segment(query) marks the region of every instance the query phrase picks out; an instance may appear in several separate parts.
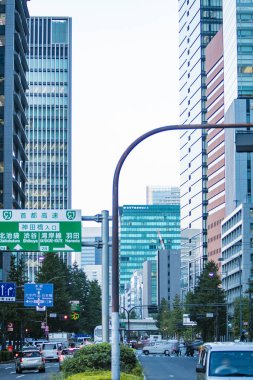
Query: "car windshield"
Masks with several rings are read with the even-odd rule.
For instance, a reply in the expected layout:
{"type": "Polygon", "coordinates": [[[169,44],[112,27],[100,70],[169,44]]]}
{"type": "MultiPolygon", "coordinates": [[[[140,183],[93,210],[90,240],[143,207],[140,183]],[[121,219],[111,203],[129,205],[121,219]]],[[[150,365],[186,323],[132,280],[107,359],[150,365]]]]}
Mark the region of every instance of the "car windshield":
{"type": "Polygon", "coordinates": [[[219,377],[238,376],[248,377],[253,376],[253,351],[215,351],[210,354],[209,376],[219,377]]]}
{"type": "Polygon", "coordinates": [[[24,358],[29,358],[33,357],[32,358],[36,357],[40,357],[41,356],[39,352],[35,351],[30,351],[32,352],[26,351],[28,352],[23,352],[22,355],[24,358]]]}
{"type": "Polygon", "coordinates": [[[43,344],[43,349],[46,350],[53,350],[57,349],[57,348],[56,344],[45,344],[44,346],[43,344]]]}

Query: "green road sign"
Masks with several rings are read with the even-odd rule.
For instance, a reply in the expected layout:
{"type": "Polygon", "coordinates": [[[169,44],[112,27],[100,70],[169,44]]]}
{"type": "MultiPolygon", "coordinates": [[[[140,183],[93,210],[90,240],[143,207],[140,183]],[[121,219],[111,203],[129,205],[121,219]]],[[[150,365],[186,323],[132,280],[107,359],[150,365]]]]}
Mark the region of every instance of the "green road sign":
{"type": "Polygon", "coordinates": [[[81,210],[0,210],[0,250],[17,251],[29,251],[52,252],[70,251],[81,252],[81,210]]]}

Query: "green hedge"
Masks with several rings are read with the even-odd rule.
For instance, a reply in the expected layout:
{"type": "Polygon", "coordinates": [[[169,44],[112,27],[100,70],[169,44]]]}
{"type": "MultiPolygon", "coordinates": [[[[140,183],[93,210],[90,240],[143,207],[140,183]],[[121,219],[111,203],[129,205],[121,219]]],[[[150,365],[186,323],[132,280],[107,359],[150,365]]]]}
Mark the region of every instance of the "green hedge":
{"type": "MultiPolygon", "coordinates": [[[[100,371],[98,372],[86,372],[69,376],[66,380],[111,380],[111,372],[109,371],[103,371],[105,372],[100,371]]],[[[131,375],[132,374],[121,373],[120,378],[120,380],[142,380],[142,377],[131,375]]]]}
{"type": "Polygon", "coordinates": [[[4,351],[0,351],[0,362],[4,362],[9,361],[13,359],[13,353],[6,350],[2,350],[4,351]]]}
{"type": "MultiPolygon", "coordinates": [[[[108,343],[103,343],[99,344],[90,345],[86,346],[77,351],[73,357],[69,358],[63,362],[62,367],[63,372],[69,375],[85,372],[95,371],[97,370],[110,371],[111,367],[111,345],[108,343]]],[[[141,375],[142,371],[141,367],[138,363],[134,350],[126,346],[122,345],[120,347],[120,369],[122,372],[129,373],[136,375],[141,375]]]]}

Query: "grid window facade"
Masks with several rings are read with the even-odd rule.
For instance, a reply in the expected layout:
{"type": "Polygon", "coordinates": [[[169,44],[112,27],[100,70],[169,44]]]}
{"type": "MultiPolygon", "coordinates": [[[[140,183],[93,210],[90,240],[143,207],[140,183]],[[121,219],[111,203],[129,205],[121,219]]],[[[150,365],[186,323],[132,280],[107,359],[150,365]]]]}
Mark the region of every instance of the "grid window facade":
{"type": "Polygon", "coordinates": [[[27,191],[28,195],[27,208],[67,209],[71,207],[71,79],[71,18],[31,17],[29,25],[30,32],[29,70],[28,80],[29,84],[28,96],[29,102],[29,111],[28,115],[29,121],[27,132],[29,143],[27,147],[27,153],[29,160],[27,167],[27,173],[29,180],[27,191]]]}
{"type": "Polygon", "coordinates": [[[180,245],[180,209],[179,205],[128,205],[120,208],[120,285],[122,293],[129,282],[134,271],[142,269],[143,263],[147,260],[155,260],[158,249],[179,249],[180,245]]]}

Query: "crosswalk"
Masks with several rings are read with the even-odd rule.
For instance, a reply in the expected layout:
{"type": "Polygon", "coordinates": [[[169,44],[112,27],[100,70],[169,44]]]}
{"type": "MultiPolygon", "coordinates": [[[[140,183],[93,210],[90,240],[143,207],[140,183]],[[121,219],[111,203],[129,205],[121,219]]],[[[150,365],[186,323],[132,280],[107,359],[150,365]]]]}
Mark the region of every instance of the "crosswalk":
{"type": "Polygon", "coordinates": [[[185,355],[179,356],[175,355],[167,356],[163,354],[152,354],[146,355],[141,352],[136,352],[136,356],[139,357],[146,357],[144,358],[153,357],[160,357],[165,359],[168,360],[171,358],[175,358],[179,359],[184,357],[185,358],[194,359],[192,358],[197,358],[197,355],[193,356],[194,357],[188,356],[183,356],[185,355]]]}

